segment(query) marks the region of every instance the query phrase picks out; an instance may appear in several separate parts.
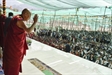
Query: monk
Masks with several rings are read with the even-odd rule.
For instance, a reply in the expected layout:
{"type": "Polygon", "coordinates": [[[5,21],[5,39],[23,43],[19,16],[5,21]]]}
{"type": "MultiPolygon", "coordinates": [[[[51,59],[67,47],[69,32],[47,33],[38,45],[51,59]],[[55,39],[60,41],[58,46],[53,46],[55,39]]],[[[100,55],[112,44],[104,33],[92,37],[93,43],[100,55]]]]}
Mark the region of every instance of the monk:
{"type": "Polygon", "coordinates": [[[26,42],[26,35],[27,31],[28,33],[32,31],[34,28],[37,22],[38,18],[37,14],[36,13],[33,19],[33,22],[31,26],[32,27],[27,28],[23,21],[26,21],[30,19],[31,13],[28,9],[24,9],[21,14],[21,15],[14,16],[11,21],[9,26],[8,31],[6,38],[5,45],[4,44],[3,59],[3,64],[4,74],[7,75],[19,75],[19,72],[21,72],[21,63],[25,54],[26,54],[26,50],[28,49],[26,42]]]}

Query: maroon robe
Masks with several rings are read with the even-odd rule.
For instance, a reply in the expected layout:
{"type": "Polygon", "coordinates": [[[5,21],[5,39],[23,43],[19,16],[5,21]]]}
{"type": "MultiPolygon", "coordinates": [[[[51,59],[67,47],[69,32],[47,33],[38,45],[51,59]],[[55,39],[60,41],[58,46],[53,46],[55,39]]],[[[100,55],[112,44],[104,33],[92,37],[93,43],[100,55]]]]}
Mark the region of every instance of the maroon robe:
{"type": "Polygon", "coordinates": [[[5,22],[6,17],[4,15],[0,15],[0,46],[3,47],[3,29],[5,22]]]}
{"type": "Polygon", "coordinates": [[[5,45],[4,45],[3,60],[3,67],[5,75],[19,75],[20,67],[21,67],[21,63],[25,54],[26,54],[26,50],[28,49],[26,42],[26,35],[25,30],[22,29],[17,26],[17,21],[21,20],[23,19],[19,16],[14,16],[16,17],[13,17],[10,23],[8,31],[6,38],[5,45]]]}

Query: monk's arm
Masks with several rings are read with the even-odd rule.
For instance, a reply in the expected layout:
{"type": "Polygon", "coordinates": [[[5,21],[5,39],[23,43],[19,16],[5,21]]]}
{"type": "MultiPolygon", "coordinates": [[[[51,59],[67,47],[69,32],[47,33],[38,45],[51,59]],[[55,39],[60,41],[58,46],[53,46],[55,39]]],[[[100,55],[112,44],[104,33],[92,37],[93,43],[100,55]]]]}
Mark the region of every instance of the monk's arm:
{"type": "Polygon", "coordinates": [[[38,15],[34,16],[33,21],[34,19],[33,25],[32,23],[31,27],[27,28],[23,21],[17,21],[17,26],[25,30],[25,31],[29,33],[30,32],[34,29],[37,22],[38,16],[36,16],[38,15]]]}
{"type": "Polygon", "coordinates": [[[27,32],[29,33],[30,32],[33,30],[36,24],[35,22],[30,26],[32,27],[27,28],[23,21],[18,21],[17,24],[17,26],[23,29],[27,32]]]}

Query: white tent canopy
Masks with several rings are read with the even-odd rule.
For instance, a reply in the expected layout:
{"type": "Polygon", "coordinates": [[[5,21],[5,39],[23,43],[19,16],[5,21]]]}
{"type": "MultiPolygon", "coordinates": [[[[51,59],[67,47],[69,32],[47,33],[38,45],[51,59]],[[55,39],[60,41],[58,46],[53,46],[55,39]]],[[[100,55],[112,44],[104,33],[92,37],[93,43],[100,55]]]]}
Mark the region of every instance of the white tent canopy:
{"type": "MultiPolygon", "coordinates": [[[[29,8],[27,9],[31,10],[32,14],[36,14],[35,13],[39,15],[39,22],[44,23],[50,23],[51,21],[54,22],[59,22],[60,24],[60,21],[66,23],[67,25],[69,21],[69,24],[75,23],[73,24],[78,25],[78,22],[81,22],[83,24],[89,25],[90,27],[95,29],[96,25],[98,26],[96,27],[99,27],[103,25],[103,28],[106,23],[106,26],[110,26],[111,24],[112,8],[112,0],[6,0],[6,7],[10,8],[5,10],[7,13],[11,11],[11,10],[15,11],[13,12],[16,16],[16,14],[20,14],[20,12],[25,8],[29,8]],[[105,16],[109,18],[107,18],[103,20],[104,15],[107,15],[105,16]],[[78,17],[74,16],[77,15],[78,15],[78,17]],[[78,8],[78,12],[77,10],[78,8]],[[104,21],[104,25],[103,23],[104,21]],[[96,20],[97,19],[99,20],[96,20]]],[[[2,0],[1,0],[0,4],[2,5],[2,0]]],[[[51,24],[53,24],[52,22],[51,24]]]]}
{"type": "MultiPolygon", "coordinates": [[[[112,7],[112,0],[96,0],[98,1],[94,0],[6,0],[6,7],[8,7],[12,9],[20,11],[24,9],[25,8],[27,8],[32,11],[55,11],[64,10],[64,14],[69,13],[73,14],[77,11],[74,9],[79,8],[79,10],[78,14],[80,15],[84,15],[86,13],[89,15],[104,15],[105,6],[106,7],[112,7]]],[[[110,9],[107,9],[106,12],[107,16],[109,14],[111,14],[111,13],[110,9]]],[[[2,0],[1,0],[0,4],[2,5],[2,0]]],[[[59,13],[61,14],[62,13],[63,15],[63,12],[59,13]]]]}
{"type": "MultiPolygon", "coordinates": [[[[6,0],[6,4],[7,2],[6,6],[10,7],[10,6],[19,10],[26,8],[28,8],[32,10],[57,10],[68,9],[81,8],[79,7],[87,8],[102,7],[108,6],[112,6],[112,0],[6,0]]],[[[0,4],[2,4],[2,0],[1,0],[0,4]]]]}

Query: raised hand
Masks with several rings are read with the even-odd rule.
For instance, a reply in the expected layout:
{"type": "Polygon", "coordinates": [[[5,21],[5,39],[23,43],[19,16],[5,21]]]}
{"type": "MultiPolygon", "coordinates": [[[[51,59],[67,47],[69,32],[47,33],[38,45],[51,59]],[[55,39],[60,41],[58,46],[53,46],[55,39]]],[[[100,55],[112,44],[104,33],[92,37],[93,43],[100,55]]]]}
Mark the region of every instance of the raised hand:
{"type": "Polygon", "coordinates": [[[36,23],[38,20],[38,15],[36,13],[33,18],[34,23],[36,23]]]}

